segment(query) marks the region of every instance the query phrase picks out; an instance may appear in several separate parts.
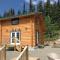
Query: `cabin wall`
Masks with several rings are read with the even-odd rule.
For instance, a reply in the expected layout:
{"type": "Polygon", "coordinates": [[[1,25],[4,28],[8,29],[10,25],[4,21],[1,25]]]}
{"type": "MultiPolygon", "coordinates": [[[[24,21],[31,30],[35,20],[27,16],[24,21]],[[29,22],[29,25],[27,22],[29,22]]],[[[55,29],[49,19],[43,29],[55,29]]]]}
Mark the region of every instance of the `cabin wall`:
{"type": "MultiPolygon", "coordinates": [[[[19,31],[20,33],[20,41],[22,42],[20,42],[24,47],[25,45],[34,46],[35,44],[35,37],[34,33],[35,35],[34,30],[34,18],[32,17],[29,17],[25,18],[19,18],[19,24],[17,25],[13,25],[11,24],[11,20],[6,20],[4,21],[3,19],[2,24],[2,44],[10,44],[11,35],[10,37],[10,35],[13,30],[19,31]]],[[[1,38],[1,37],[0,36],[0,38],[1,38]]]]}
{"type": "Polygon", "coordinates": [[[2,42],[1,40],[2,38],[1,31],[1,20],[0,22],[0,46],[2,42]]]}
{"type": "Polygon", "coordinates": [[[41,40],[39,42],[44,45],[45,37],[44,38],[46,29],[44,17],[43,15],[40,15],[40,23],[39,21],[40,28],[39,29],[41,36],[40,35],[41,40]]]}
{"type": "Polygon", "coordinates": [[[36,45],[40,44],[44,44],[44,39],[45,27],[44,17],[41,13],[40,15],[36,14],[35,19],[35,34],[37,37],[37,31],[38,33],[38,39],[36,36],[36,40],[34,41],[36,41],[36,45]],[[38,40],[38,41],[37,42],[37,40],[38,40]]]}

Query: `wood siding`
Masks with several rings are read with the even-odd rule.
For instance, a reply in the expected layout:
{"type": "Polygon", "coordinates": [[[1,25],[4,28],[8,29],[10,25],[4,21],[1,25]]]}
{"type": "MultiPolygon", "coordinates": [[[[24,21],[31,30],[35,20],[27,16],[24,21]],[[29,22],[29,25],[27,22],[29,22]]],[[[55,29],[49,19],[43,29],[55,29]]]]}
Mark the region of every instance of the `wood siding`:
{"type": "Polygon", "coordinates": [[[36,16],[39,16],[37,17],[34,15],[25,16],[21,17],[15,17],[15,18],[19,18],[19,24],[15,25],[12,25],[11,23],[11,19],[13,19],[13,18],[9,18],[1,20],[0,18],[0,45],[1,43],[4,44],[10,44],[11,36],[10,37],[11,32],[15,31],[19,31],[20,33],[20,37],[19,35],[20,39],[19,38],[20,42],[22,45],[23,46],[29,45],[30,46],[35,46],[37,41],[36,40],[36,32],[38,29],[41,35],[41,37],[40,41],[41,39],[40,43],[43,43],[44,41],[44,34],[45,30],[44,19],[42,15],[40,14],[36,16]],[[35,19],[38,18],[37,20],[35,19]]]}
{"type": "Polygon", "coordinates": [[[33,17],[21,18],[23,19],[19,18],[19,24],[17,25],[13,25],[11,24],[11,20],[8,20],[2,21],[2,44],[10,44],[10,33],[13,31],[19,31],[20,33],[20,40],[21,42],[20,43],[25,46],[26,45],[31,45],[29,46],[35,45],[34,40],[35,42],[34,31],[34,21],[33,23],[34,19],[34,15],[33,17]]]}

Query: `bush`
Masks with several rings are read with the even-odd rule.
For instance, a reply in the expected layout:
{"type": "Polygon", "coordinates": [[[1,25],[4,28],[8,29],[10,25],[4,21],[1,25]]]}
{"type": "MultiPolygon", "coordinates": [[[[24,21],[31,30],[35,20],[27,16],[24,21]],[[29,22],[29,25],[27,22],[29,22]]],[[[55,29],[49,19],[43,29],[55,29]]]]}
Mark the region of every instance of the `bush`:
{"type": "Polygon", "coordinates": [[[38,45],[38,48],[44,48],[44,45],[38,45]]]}

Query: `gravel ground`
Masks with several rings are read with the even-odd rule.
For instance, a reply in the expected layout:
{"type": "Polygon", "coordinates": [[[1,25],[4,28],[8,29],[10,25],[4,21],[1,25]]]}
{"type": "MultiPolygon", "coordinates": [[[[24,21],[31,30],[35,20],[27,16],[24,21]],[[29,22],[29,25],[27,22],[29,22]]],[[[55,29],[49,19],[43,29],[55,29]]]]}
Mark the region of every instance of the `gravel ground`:
{"type": "MultiPolygon", "coordinates": [[[[51,46],[47,46],[43,48],[29,48],[29,60],[34,60],[40,58],[40,60],[48,60],[47,55],[50,53],[55,53],[59,54],[60,57],[60,48],[52,48],[51,46]]],[[[19,57],[20,52],[14,51],[9,51],[5,52],[8,54],[6,54],[7,60],[12,60],[12,59],[17,57],[18,55],[19,57]]]]}
{"type": "Polygon", "coordinates": [[[52,48],[51,46],[47,46],[43,48],[31,48],[29,51],[29,57],[33,57],[33,58],[37,57],[41,59],[39,60],[48,60],[47,55],[50,53],[55,53],[59,54],[60,57],[60,48],[52,48]]]}

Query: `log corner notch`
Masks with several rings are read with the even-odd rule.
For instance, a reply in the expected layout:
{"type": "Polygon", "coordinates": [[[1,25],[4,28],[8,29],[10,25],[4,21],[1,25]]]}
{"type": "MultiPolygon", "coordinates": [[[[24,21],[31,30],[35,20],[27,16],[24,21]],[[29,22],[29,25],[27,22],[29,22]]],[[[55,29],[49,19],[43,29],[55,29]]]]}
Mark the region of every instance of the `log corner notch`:
{"type": "Polygon", "coordinates": [[[41,14],[40,19],[40,28],[41,40],[41,44],[45,45],[44,44],[45,38],[44,38],[46,30],[45,21],[44,15],[41,14]]]}
{"type": "Polygon", "coordinates": [[[45,38],[44,37],[46,29],[45,24],[45,19],[43,14],[42,13],[38,13],[36,14],[35,15],[35,30],[38,31],[39,31],[39,37],[40,39],[38,41],[39,44],[44,45],[45,38]]]}

